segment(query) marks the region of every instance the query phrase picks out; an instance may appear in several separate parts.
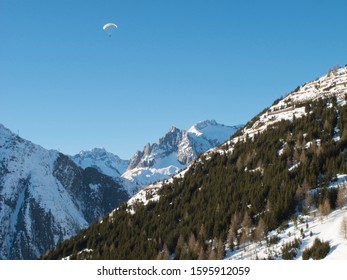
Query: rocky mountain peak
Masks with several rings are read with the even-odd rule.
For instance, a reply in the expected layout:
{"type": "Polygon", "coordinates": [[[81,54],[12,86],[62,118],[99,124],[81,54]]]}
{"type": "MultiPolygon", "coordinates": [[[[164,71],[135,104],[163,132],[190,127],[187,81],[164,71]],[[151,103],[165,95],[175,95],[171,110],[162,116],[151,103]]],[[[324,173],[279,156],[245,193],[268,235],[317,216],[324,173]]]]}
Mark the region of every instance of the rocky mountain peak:
{"type": "Polygon", "coordinates": [[[200,122],[187,130],[183,130],[173,126],[169,130],[166,134],[155,143],[146,145],[143,151],[139,151],[134,154],[131,160],[127,171],[121,176],[135,182],[139,185],[143,186],[154,181],[168,178],[192,162],[201,153],[216,146],[216,145],[221,144],[232,136],[236,132],[239,127],[232,127],[219,124],[213,120],[200,122]]]}

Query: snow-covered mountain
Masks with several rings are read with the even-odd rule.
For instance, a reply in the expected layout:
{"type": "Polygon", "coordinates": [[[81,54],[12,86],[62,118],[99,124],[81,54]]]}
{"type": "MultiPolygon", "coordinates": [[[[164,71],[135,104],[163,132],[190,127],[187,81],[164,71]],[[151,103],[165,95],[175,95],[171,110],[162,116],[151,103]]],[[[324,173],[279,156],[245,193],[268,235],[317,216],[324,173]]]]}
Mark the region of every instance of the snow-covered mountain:
{"type": "Polygon", "coordinates": [[[187,130],[179,129],[175,127],[171,127],[167,133],[154,144],[147,143],[142,151],[137,151],[130,160],[124,160],[102,148],[95,148],[88,151],[82,151],[78,154],[71,157],[74,162],[82,168],[92,167],[98,169],[100,172],[113,178],[125,187],[131,196],[146,185],[159,180],[163,180],[168,178],[175,174],[188,165],[200,154],[223,143],[233,135],[241,126],[228,126],[220,124],[213,120],[206,120],[198,123],[187,130]]]}
{"type": "MultiPolygon", "coordinates": [[[[226,252],[225,259],[277,259],[281,259],[283,246],[292,242],[296,239],[302,240],[300,246],[297,250],[297,254],[294,259],[302,259],[302,255],[304,250],[312,246],[316,238],[329,242],[332,249],[325,259],[336,259],[343,260],[347,259],[346,242],[346,237],[347,205],[345,205],[336,209],[323,217],[319,212],[317,208],[313,209],[308,215],[303,215],[299,213],[295,220],[290,220],[285,228],[279,228],[268,233],[268,240],[263,239],[259,242],[250,242],[245,246],[236,250],[230,250],[226,247],[226,252]],[[276,239],[276,243],[272,244],[267,241],[272,238],[276,239]]],[[[222,145],[211,149],[206,152],[207,159],[214,153],[225,154],[225,152],[232,154],[236,143],[247,141],[259,134],[265,132],[270,126],[273,130],[275,124],[286,120],[292,121],[299,118],[309,115],[310,111],[306,109],[306,105],[316,100],[336,97],[336,101],[339,106],[345,105],[347,98],[347,66],[330,70],[327,74],[313,81],[308,82],[298,87],[286,96],[276,101],[252,120],[236,135],[222,145]]],[[[129,213],[135,214],[134,206],[139,203],[146,205],[150,202],[154,202],[159,201],[160,197],[158,194],[165,182],[158,181],[145,187],[130,199],[127,203],[129,213]]],[[[340,188],[344,190],[346,200],[347,198],[347,174],[336,174],[336,181],[330,182],[328,188],[340,188]]],[[[338,142],[342,138],[341,131],[335,128],[334,142],[338,142]]],[[[182,178],[188,170],[186,169],[177,174],[168,181],[172,183],[174,177],[178,178],[182,178]]],[[[282,149],[278,150],[278,155],[281,156],[286,143],[284,141],[282,149]]],[[[293,171],[299,164],[295,164],[288,169],[293,171]]],[[[312,143],[307,142],[305,148],[308,149],[312,143]]],[[[316,139],[318,146],[320,145],[320,139],[316,139]]],[[[109,216],[113,218],[114,210],[109,216]]],[[[257,170],[249,170],[252,172],[257,170]]]]}
{"type": "Polygon", "coordinates": [[[173,127],[156,143],[152,144],[147,143],[142,151],[137,151],[131,159],[127,171],[121,176],[142,186],[147,185],[159,180],[163,180],[168,178],[175,174],[180,170],[184,168],[197,158],[198,155],[223,143],[233,135],[241,126],[228,126],[220,124],[213,120],[209,120],[198,123],[187,130],[184,130],[173,127]]]}
{"type": "Polygon", "coordinates": [[[54,150],[47,150],[19,137],[0,124],[0,255],[0,259],[35,259],[57,243],[75,234],[82,228],[86,227],[116,207],[122,202],[128,198],[128,194],[121,185],[109,177],[92,168],[81,169],[68,157],[54,150]]]}
{"type": "Polygon", "coordinates": [[[88,151],[82,151],[78,154],[73,156],[72,159],[75,163],[84,169],[88,167],[94,167],[102,173],[109,176],[114,177],[119,177],[127,170],[130,161],[121,159],[117,156],[107,151],[103,148],[94,148],[88,151]]]}
{"type": "Polygon", "coordinates": [[[91,167],[97,169],[101,173],[111,177],[117,182],[124,187],[124,189],[128,192],[130,196],[137,192],[141,187],[134,182],[120,176],[127,170],[130,160],[124,160],[113,154],[107,151],[103,148],[94,148],[88,151],[82,151],[78,154],[71,156],[71,159],[79,166],[84,169],[91,167]]]}

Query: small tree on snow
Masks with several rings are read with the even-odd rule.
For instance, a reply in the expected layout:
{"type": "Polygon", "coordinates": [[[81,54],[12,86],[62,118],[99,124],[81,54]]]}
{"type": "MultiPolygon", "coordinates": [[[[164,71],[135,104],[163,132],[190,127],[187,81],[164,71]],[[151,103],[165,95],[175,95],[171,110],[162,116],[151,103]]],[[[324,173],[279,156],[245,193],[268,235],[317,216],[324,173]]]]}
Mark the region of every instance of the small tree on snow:
{"type": "Polygon", "coordinates": [[[337,200],[336,203],[338,207],[344,207],[342,206],[346,205],[347,198],[345,194],[345,189],[343,187],[339,187],[337,196],[337,200]]]}
{"type": "Polygon", "coordinates": [[[254,233],[255,241],[259,242],[263,239],[266,234],[267,231],[265,222],[264,221],[261,217],[260,219],[254,233]]]}
{"type": "Polygon", "coordinates": [[[344,216],[341,222],[340,227],[340,232],[341,236],[345,239],[347,239],[347,216],[344,216]]]}

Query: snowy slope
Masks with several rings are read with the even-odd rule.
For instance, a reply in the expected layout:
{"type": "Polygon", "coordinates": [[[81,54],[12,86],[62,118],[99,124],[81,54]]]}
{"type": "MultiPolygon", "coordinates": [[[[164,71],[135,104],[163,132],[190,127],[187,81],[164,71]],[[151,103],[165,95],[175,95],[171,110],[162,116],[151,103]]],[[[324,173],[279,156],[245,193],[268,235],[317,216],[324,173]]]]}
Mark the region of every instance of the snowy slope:
{"type": "MultiPolygon", "coordinates": [[[[344,105],[347,92],[347,66],[340,68],[336,68],[331,71],[329,70],[327,74],[313,81],[304,84],[265,110],[252,122],[246,125],[239,136],[233,138],[226,143],[229,152],[233,152],[233,146],[239,141],[246,141],[247,138],[252,139],[253,136],[264,131],[269,127],[283,120],[293,120],[294,117],[299,118],[310,113],[305,111],[305,103],[309,102],[322,98],[326,98],[336,96],[338,104],[344,105]]],[[[342,238],[339,231],[343,217],[347,217],[347,209],[345,205],[343,208],[335,210],[322,220],[317,216],[317,209],[315,209],[310,217],[301,217],[305,222],[298,225],[297,229],[291,221],[289,228],[283,231],[278,234],[278,230],[270,233],[270,236],[278,235],[280,239],[279,243],[273,246],[268,247],[263,239],[262,244],[255,243],[249,244],[246,248],[236,251],[228,253],[227,259],[257,259],[269,258],[281,259],[281,247],[286,243],[292,241],[295,237],[302,238],[299,229],[302,228],[305,236],[301,241],[302,242],[296,259],[301,259],[302,251],[306,248],[311,247],[316,236],[324,241],[329,241],[332,248],[325,259],[347,259],[347,243],[346,239],[342,238]],[[308,234],[312,232],[312,237],[308,234]],[[305,227],[307,222],[308,228],[305,227]]],[[[338,175],[340,184],[342,179],[342,186],[346,189],[346,176],[338,175]]],[[[335,142],[340,139],[338,132],[335,128],[336,135],[335,142]]],[[[216,152],[223,153],[223,150],[216,148],[211,152],[216,152]]],[[[310,142],[305,145],[307,149],[311,144],[310,142]]],[[[281,149],[277,152],[281,155],[281,149]]],[[[316,143],[319,145],[319,138],[316,143]]],[[[330,185],[334,186],[335,182],[330,185]]]]}
{"type": "Polygon", "coordinates": [[[347,260],[347,240],[343,238],[339,232],[340,230],[342,219],[347,216],[347,209],[345,206],[344,208],[335,210],[321,221],[318,217],[314,218],[308,217],[301,217],[304,222],[299,222],[296,228],[293,222],[289,222],[289,227],[279,233],[275,231],[269,233],[269,238],[276,236],[280,238],[277,244],[271,245],[267,245],[266,241],[262,240],[261,242],[248,244],[245,248],[233,251],[228,251],[225,258],[231,260],[274,259],[282,259],[282,255],[281,250],[284,244],[292,241],[296,238],[302,241],[295,260],[302,260],[302,253],[306,248],[310,248],[316,238],[329,242],[331,248],[329,254],[323,259],[328,260],[347,260]],[[300,230],[303,229],[304,235],[304,239],[302,236],[300,230]],[[312,236],[309,235],[312,231],[312,236]],[[306,229],[306,222],[308,226],[306,229]]]}
{"type": "MultiPolygon", "coordinates": [[[[276,244],[268,245],[265,239],[257,243],[251,243],[238,250],[232,251],[228,251],[226,255],[226,259],[236,260],[245,259],[282,259],[282,255],[281,250],[284,244],[293,241],[295,237],[300,240],[301,244],[295,259],[299,260],[302,259],[302,253],[306,248],[310,248],[317,237],[321,240],[329,242],[331,248],[329,254],[323,259],[332,260],[347,260],[347,240],[341,233],[341,224],[344,217],[347,217],[347,205],[344,206],[333,211],[328,215],[321,217],[319,215],[317,209],[313,209],[308,217],[300,215],[297,218],[297,225],[295,226],[294,222],[290,221],[287,228],[283,230],[279,229],[273,231],[268,234],[269,239],[276,236],[280,239],[276,244]],[[301,229],[304,234],[302,236],[301,229]]],[[[339,187],[343,187],[346,194],[347,188],[347,175],[339,175],[337,176],[343,179],[340,182],[339,187]]],[[[332,183],[331,186],[336,187],[336,183],[332,183]]]]}
{"type": "Polygon", "coordinates": [[[338,103],[342,106],[345,102],[345,96],[347,93],[347,67],[340,68],[336,68],[330,71],[325,75],[313,81],[304,84],[296,89],[285,97],[281,99],[258,115],[255,119],[244,127],[240,136],[236,137],[225,143],[229,147],[229,151],[233,151],[233,145],[239,141],[245,141],[247,137],[251,138],[255,135],[264,131],[264,130],[282,120],[293,120],[294,117],[299,118],[307,114],[305,110],[305,102],[308,102],[327,97],[336,96],[338,103]]]}
{"type": "Polygon", "coordinates": [[[118,205],[120,201],[127,199],[128,195],[119,184],[115,183],[112,179],[101,174],[95,169],[81,169],[66,156],[54,150],[49,151],[17,136],[0,124],[0,126],[0,250],[0,259],[27,259],[36,258],[58,242],[70,237],[118,205]]]}
{"type": "Polygon", "coordinates": [[[147,144],[142,151],[136,152],[130,161],[128,170],[121,176],[142,186],[148,185],[158,180],[163,180],[168,178],[175,174],[180,170],[188,165],[202,153],[221,144],[231,137],[241,126],[227,126],[220,124],[213,120],[200,122],[189,129],[187,131],[173,127],[163,137],[159,139],[157,143],[151,144],[147,144]]]}

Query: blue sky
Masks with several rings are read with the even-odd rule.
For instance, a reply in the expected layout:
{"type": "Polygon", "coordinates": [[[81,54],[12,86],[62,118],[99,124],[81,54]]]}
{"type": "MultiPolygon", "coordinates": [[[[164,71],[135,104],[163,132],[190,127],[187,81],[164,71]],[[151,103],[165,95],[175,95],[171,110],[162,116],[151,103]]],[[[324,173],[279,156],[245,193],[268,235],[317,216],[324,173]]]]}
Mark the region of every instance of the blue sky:
{"type": "Polygon", "coordinates": [[[229,125],[245,123],[279,97],[289,92],[302,83],[322,75],[335,65],[344,66],[347,62],[347,40],[346,1],[300,1],[166,0],[72,0],[0,0],[0,123],[27,139],[49,149],[57,149],[70,155],[95,147],[102,147],[126,159],[148,142],[154,142],[174,125],[185,130],[198,121],[210,119],[229,125]],[[115,22],[118,27],[110,39],[101,27],[108,22],[115,22]]]}

